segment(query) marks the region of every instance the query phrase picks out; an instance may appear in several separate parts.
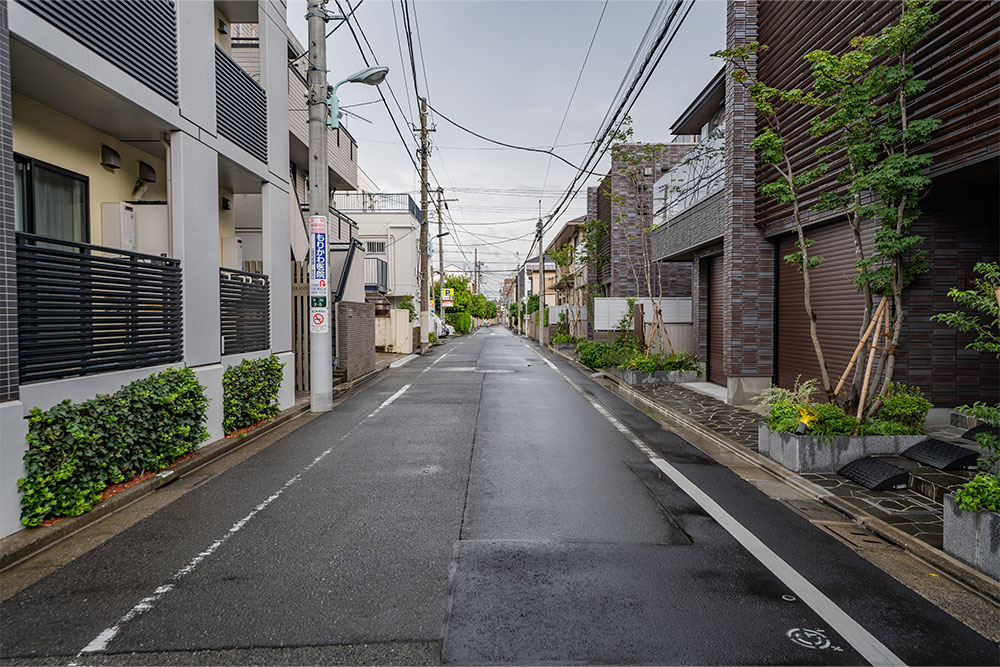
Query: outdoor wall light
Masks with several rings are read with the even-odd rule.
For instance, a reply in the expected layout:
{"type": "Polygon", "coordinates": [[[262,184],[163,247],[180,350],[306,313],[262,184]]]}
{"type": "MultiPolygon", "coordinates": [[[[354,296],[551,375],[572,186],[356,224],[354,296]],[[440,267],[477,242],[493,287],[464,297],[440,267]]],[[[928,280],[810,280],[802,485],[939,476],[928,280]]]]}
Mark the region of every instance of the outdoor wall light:
{"type": "Polygon", "coordinates": [[[101,153],[100,164],[111,169],[118,169],[122,167],[122,162],[120,154],[112,148],[104,144],[101,144],[101,153]]]}
{"type": "Polygon", "coordinates": [[[232,201],[225,197],[221,197],[221,206],[222,210],[232,210],[232,201]]]}
{"type": "Polygon", "coordinates": [[[229,26],[222,19],[218,19],[218,26],[217,31],[221,34],[229,34],[229,26]]]}
{"type": "Polygon", "coordinates": [[[326,124],[331,128],[336,130],[339,126],[339,100],[337,94],[337,89],[342,85],[346,83],[362,83],[368,85],[377,86],[385,79],[389,71],[389,67],[376,65],[359,71],[344,79],[331,87],[328,87],[329,95],[327,101],[329,112],[329,117],[326,124]]]}
{"type": "Polygon", "coordinates": [[[144,183],[154,183],[157,181],[156,170],[150,165],[142,161],[138,161],[138,180],[144,183]]]}

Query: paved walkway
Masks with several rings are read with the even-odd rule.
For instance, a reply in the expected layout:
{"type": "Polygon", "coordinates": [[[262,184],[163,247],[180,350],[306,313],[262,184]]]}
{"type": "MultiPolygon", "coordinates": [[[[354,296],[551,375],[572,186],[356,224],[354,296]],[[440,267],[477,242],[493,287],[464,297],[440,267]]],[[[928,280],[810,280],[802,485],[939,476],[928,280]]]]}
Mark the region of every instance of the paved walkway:
{"type": "MultiPolygon", "coordinates": [[[[884,521],[935,548],[941,549],[943,541],[943,516],[941,499],[928,497],[910,489],[880,492],[869,490],[835,473],[807,473],[800,475],[805,479],[828,490],[853,506],[884,521]]],[[[676,384],[633,387],[656,402],[702,424],[719,435],[753,451],[758,449],[757,425],[763,417],[752,411],[730,405],[709,396],[692,391],[676,384]]],[[[972,473],[956,473],[942,474],[927,468],[921,476],[936,475],[949,490],[963,483],[972,473]]],[[[941,438],[954,439],[954,432],[941,433],[941,438]]]]}

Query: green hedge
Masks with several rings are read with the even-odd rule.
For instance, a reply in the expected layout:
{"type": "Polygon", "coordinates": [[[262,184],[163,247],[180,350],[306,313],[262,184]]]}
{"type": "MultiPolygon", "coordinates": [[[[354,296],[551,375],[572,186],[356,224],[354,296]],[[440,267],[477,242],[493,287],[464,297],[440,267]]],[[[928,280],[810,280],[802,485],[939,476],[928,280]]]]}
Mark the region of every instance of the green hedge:
{"type": "Polygon", "coordinates": [[[142,472],[162,470],[179,457],[195,449],[208,435],[205,426],[208,400],[193,371],[184,368],[167,370],[133,382],[111,395],[100,395],[86,402],[74,404],[67,400],[45,411],[33,407],[28,418],[27,450],[24,456],[26,476],[17,482],[22,495],[21,523],[26,526],[36,526],[50,518],[81,515],[91,509],[107,486],[127,480],[142,472]]]}
{"type": "Polygon", "coordinates": [[[223,429],[226,434],[230,434],[242,428],[253,426],[261,422],[274,418],[280,411],[277,397],[281,385],[283,364],[273,354],[268,357],[255,359],[245,359],[239,365],[227,367],[223,377],[224,403],[223,429]]]}
{"type": "Polygon", "coordinates": [[[466,334],[471,330],[472,324],[472,317],[468,312],[462,311],[463,312],[447,313],[446,316],[446,321],[454,326],[457,333],[462,335],[466,334]]]}

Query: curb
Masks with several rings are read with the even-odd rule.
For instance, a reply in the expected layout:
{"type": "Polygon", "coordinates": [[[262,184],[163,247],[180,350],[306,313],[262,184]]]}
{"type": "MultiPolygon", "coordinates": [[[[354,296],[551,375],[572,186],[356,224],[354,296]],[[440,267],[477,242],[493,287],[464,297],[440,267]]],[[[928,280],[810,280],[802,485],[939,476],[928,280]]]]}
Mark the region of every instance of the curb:
{"type": "Polygon", "coordinates": [[[50,526],[21,530],[0,540],[0,572],[10,568],[133,503],[187,474],[247,444],[251,443],[309,410],[309,402],[303,402],[283,411],[273,420],[253,430],[245,437],[220,439],[198,449],[196,456],[160,473],[101,502],[88,512],[76,517],[69,517],[50,526]]]}
{"type": "MultiPolygon", "coordinates": [[[[605,379],[615,385],[615,393],[629,401],[636,401],[657,412],[672,426],[678,427],[682,435],[691,434],[711,441],[743,459],[749,464],[764,470],[806,495],[827,505],[873,533],[914,555],[958,581],[995,604],[1000,604],[1000,582],[995,581],[944,552],[925,543],[884,521],[848,503],[826,490],[821,488],[756,452],[747,449],[738,443],[717,433],[698,422],[637,392],[631,387],[612,375],[604,374],[605,379]]],[[[580,364],[574,359],[552,348],[544,348],[572,364],[579,371],[590,374],[595,371],[580,364]]]]}

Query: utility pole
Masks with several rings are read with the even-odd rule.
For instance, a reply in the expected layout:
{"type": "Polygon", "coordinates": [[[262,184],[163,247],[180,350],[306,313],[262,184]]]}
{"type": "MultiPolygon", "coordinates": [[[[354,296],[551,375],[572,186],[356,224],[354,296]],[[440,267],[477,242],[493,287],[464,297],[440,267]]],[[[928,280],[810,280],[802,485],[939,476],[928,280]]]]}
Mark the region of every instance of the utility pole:
{"type": "Polygon", "coordinates": [[[317,413],[332,410],[332,342],[330,324],[327,235],[327,217],[329,210],[329,184],[327,162],[327,106],[326,21],[328,16],[324,6],[327,0],[308,0],[307,20],[308,24],[309,48],[307,81],[309,88],[309,183],[310,241],[310,335],[310,412],[317,413]]]}
{"type": "Polygon", "coordinates": [[[543,230],[542,220],[540,217],[537,223],[537,229],[539,252],[539,275],[540,279],[539,296],[538,335],[539,344],[544,346],[545,342],[546,325],[545,322],[545,282],[544,259],[543,230]]]}
{"type": "Polygon", "coordinates": [[[443,189],[440,186],[437,191],[438,242],[439,248],[439,292],[438,296],[439,314],[440,319],[443,323],[445,319],[443,302],[444,276],[443,247],[443,231],[442,208],[443,189]]]}
{"type": "Polygon", "coordinates": [[[475,293],[479,291],[478,274],[478,247],[474,251],[473,281],[473,292],[475,293]]]}
{"type": "Polygon", "coordinates": [[[427,177],[429,152],[427,120],[427,108],[426,99],[420,97],[421,149],[420,147],[421,163],[421,225],[419,246],[420,256],[421,291],[420,302],[420,354],[427,354],[429,347],[429,294],[430,290],[429,277],[429,272],[428,207],[428,184],[427,177]]]}
{"type": "Polygon", "coordinates": [[[520,334],[521,327],[520,323],[521,301],[520,303],[521,270],[519,258],[519,253],[515,253],[516,260],[515,277],[514,275],[515,285],[515,302],[516,306],[515,311],[515,324],[514,329],[516,333],[520,334]]]}

